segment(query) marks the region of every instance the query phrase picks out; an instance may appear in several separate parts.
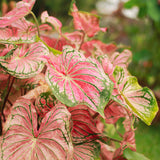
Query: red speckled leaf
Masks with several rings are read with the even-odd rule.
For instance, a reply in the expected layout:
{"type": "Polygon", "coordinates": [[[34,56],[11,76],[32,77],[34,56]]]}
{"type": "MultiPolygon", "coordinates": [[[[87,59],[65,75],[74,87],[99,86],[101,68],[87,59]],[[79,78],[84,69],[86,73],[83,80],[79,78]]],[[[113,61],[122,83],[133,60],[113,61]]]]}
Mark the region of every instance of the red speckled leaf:
{"type": "Polygon", "coordinates": [[[95,60],[90,58],[86,59],[83,54],[73,49],[72,47],[66,46],[63,51],[63,54],[58,57],[53,58],[49,59],[49,62],[48,67],[46,73],[46,80],[49,85],[51,88],[56,98],[66,105],[71,107],[75,106],[80,103],[84,104],[88,106],[95,111],[100,113],[103,117],[104,115],[104,109],[109,100],[112,91],[113,85],[111,81],[108,77],[104,72],[100,64],[95,60]]]}
{"type": "Polygon", "coordinates": [[[76,7],[75,3],[72,3],[71,8],[71,14],[73,17],[73,21],[75,29],[79,30],[83,30],[89,37],[92,37],[100,31],[106,32],[107,28],[100,28],[99,25],[99,17],[96,15],[86,12],[78,11],[77,7],[76,7]]]}
{"type": "Polygon", "coordinates": [[[11,58],[0,57],[0,64],[7,72],[16,77],[21,79],[28,78],[32,77],[41,72],[43,68],[45,63],[45,59],[43,57],[44,55],[48,55],[49,53],[48,49],[40,42],[30,45],[30,47],[26,49],[24,45],[22,48],[18,48],[14,51],[12,56],[9,57],[11,58]]]}
{"type": "Polygon", "coordinates": [[[10,117],[7,121],[5,128],[5,132],[3,136],[2,145],[2,159],[7,160],[15,160],[19,159],[28,160],[51,160],[49,159],[61,160],[65,159],[68,160],[72,158],[72,154],[73,150],[68,128],[69,128],[69,124],[70,114],[64,105],[55,106],[51,111],[46,114],[40,125],[40,129],[37,129],[37,116],[36,111],[32,103],[27,99],[18,99],[14,104],[10,117]]]}
{"type": "Polygon", "coordinates": [[[21,1],[17,3],[16,2],[16,7],[5,15],[6,16],[0,17],[0,28],[2,28],[8,26],[17,20],[27,15],[31,10],[35,2],[35,0],[24,0],[22,1],[21,1]]]}

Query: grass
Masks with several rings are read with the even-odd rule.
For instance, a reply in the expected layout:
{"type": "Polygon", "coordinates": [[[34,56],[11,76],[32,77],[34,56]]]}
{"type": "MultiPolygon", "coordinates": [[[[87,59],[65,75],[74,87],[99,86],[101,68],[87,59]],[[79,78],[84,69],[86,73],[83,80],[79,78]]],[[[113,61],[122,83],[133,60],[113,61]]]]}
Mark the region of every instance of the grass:
{"type": "Polygon", "coordinates": [[[136,139],[137,152],[144,154],[146,157],[152,160],[156,160],[160,159],[159,157],[160,153],[160,124],[148,126],[141,122],[138,123],[140,124],[138,124],[135,137],[136,139]]]}

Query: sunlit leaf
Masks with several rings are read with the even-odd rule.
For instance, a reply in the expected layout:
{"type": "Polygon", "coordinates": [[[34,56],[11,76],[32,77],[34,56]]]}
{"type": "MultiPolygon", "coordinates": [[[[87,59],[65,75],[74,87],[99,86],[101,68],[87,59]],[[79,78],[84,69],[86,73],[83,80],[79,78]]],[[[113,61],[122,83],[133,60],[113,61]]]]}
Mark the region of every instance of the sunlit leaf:
{"type": "Polygon", "coordinates": [[[104,113],[103,114],[105,106],[108,102],[112,91],[113,85],[113,84],[106,74],[104,72],[100,64],[95,60],[90,58],[86,59],[81,53],[73,49],[72,47],[66,46],[63,51],[63,54],[58,57],[56,57],[53,59],[49,59],[49,62],[48,67],[46,73],[46,80],[49,85],[51,88],[56,98],[68,106],[72,107],[78,104],[82,103],[88,106],[95,111],[100,113],[103,117],[104,113]]]}
{"type": "Polygon", "coordinates": [[[69,126],[70,114],[64,105],[55,106],[51,111],[46,114],[40,125],[39,130],[37,124],[37,116],[36,111],[32,103],[27,99],[18,99],[14,104],[10,117],[7,121],[6,126],[6,131],[3,136],[2,145],[2,159],[6,160],[9,159],[15,160],[19,159],[30,160],[45,160],[54,159],[58,160],[67,159],[71,159],[73,150],[71,141],[70,137],[69,126]]]}
{"type": "Polygon", "coordinates": [[[49,54],[49,52],[47,48],[40,42],[36,43],[33,43],[29,48],[25,48],[25,46],[24,46],[21,48],[17,48],[13,53],[13,55],[6,59],[5,57],[0,57],[0,64],[7,72],[16,77],[21,79],[28,78],[32,77],[41,72],[43,68],[45,63],[45,58],[44,60],[43,56],[49,54]]]}
{"type": "Polygon", "coordinates": [[[155,96],[154,95],[150,89],[146,87],[142,88],[138,83],[136,78],[132,76],[127,76],[123,77],[120,76],[122,72],[123,69],[119,68],[121,67],[116,67],[114,72],[114,76],[118,84],[119,91],[121,95],[123,98],[123,104],[128,106],[128,108],[132,110],[134,113],[135,114],[147,124],[150,125],[158,110],[158,107],[155,96]],[[118,79],[121,78],[123,78],[120,80],[118,79]],[[117,78],[118,76],[119,78],[117,78]]]}

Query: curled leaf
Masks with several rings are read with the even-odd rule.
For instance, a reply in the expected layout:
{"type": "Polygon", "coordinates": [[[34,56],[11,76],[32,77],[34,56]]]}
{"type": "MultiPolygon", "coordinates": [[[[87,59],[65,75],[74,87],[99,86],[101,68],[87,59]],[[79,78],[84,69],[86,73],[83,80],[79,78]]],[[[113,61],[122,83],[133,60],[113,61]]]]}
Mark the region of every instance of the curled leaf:
{"type": "Polygon", "coordinates": [[[56,18],[52,16],[49,16],[47,11],[44,11],[41,15],[41,19],[42,23],[46,23],[47,22],[53,25],[56,31],[60,33],[61,33],[61,31],[62,23],[56,18]]]}

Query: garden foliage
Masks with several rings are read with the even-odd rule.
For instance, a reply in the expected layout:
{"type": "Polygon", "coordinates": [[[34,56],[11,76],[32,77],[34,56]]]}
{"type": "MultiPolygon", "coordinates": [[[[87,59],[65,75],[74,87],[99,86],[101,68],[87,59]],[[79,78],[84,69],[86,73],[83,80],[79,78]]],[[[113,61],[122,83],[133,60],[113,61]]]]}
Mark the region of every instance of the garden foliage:
{"type": "Polygon", "coordinates": [[[99,40],[95,39],[95,35],[99,32],[104,32],[108,29],[99,27],[99,17],[90,13],[79,11],[74,1],[72,1],[69,14],[73,17],[74,30],[71,34],[62,32],[62,23],[56,18],[48,15],[46,10],[41,15],[41,25],[39,25],[32,10],[35,0],[24,0],[17,3],[15,8],[0,18],[0,89],[1,119],[0,156],[2,160],[12,160],[23,159],[28,160],[73,159],[78,160],[83,159],[87,160],[94,159],[117,159],[123,156],[123,152],[127,147],[135,152],[136,148],[134,136],[135,136],[134,122],[136,116],[147,124],[150,125],[158,110],[157,103],[152,91],[146,87],[142,88],[138,83],[137,79],[128,72],[127,68],[132,58],[132,54],[129,50],[125,50],[119,53],[115,44],[105,44],[99,40]],[[119,138],[115,138],[110,135],[107,129],[111,124],[116,131],[119,138]],[[28,14],[34,15],[35,24],[25,19],[28,14]],[[58,39],[47,34],[53,32],[52,29],[58,33],[58,39]],[[120,134],[121,127],[123,131],[120,134]]]}

